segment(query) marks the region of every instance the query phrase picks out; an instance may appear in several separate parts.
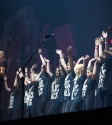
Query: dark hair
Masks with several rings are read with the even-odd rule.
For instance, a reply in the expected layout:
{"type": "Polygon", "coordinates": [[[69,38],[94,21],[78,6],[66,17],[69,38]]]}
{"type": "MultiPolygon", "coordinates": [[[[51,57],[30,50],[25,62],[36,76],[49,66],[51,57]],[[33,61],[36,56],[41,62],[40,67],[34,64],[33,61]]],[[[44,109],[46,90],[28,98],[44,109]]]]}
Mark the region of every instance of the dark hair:
{"type": "Polygon", "coordinates": [[[93,66],[91,66],[86,69],[89,70],[92,72],[93,72],[93,66]]]}

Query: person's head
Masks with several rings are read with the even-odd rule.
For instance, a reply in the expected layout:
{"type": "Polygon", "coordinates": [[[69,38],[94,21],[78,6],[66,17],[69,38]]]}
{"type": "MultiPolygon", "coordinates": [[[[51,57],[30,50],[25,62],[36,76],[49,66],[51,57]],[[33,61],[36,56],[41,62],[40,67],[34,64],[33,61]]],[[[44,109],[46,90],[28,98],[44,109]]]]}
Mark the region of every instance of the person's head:
{"type": "Polygon", "coordinates": [[[76,75],[81,75],[82,68],[83,64],[78,64],[78,65],[74,67],[74,71],[76,75]]]}
{"type": "Polygon", "coordinates": [[[86,75],[88,78],[92,77],[93,70],[93,66],[89,67],[88,67],[86,71],[86,75]]]}
{"type": "Polygon", "coordinates": [[[60,75],[59,71],[59,67],[56,67],[56,71],[55,72],[56,76],[59,76],[60,75]]]}
{"type": "MultiPolygon", "coordinates": [[[[67,71],[70,72],[72,71],[72,69],[69,62],[67,64],[67,71]]],[[[73,61],[73,66],[75,66],[76,62],[73,61]]]]}
{"type": "Polygon", "coordinates": [[[2,51],[0,51],[0,59],[1,61],[4,57],[4,52],[2,51]]]}
{"type": "Polygon", "coordinates": [[[72,71],[71,67],[69,63],[67,63],[67,71],[70,72],[72,71]]]}

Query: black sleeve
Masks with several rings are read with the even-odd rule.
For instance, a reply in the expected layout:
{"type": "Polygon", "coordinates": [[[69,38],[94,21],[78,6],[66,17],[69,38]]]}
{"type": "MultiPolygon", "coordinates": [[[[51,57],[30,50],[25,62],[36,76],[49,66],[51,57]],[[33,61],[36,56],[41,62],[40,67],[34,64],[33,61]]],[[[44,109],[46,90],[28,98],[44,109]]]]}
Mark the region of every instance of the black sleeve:
{"type": "Polygon", "coordinates": [[[52,75],[51,80],[53,81],[55,79],[55,75],[52,75]]]}
{"type": "Polygon", "coordinates": [[[76,76],[74,71],[72,71],[72,77],[75,78],[75,76],[76,76]]]}
{"type": "Polygon", "coordinates": [[[102,59],[101,60],[99,64],[100,67],[106,62],[102,59]]]}
{"type": "Polygon", "coordinates": [[[111,67],[112,67],[112,58],[110,57],[106,57],[105,62],[106,66],[111,67]]]}

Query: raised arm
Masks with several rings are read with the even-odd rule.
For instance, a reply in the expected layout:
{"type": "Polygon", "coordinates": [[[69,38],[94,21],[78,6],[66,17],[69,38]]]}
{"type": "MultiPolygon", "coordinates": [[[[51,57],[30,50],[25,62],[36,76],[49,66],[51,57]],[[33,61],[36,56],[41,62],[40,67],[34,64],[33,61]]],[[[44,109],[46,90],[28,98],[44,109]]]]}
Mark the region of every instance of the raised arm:
{"type": "MultiPolygon", "coordinates": [[[[35,77],[35,81],[38,82],[40,78],[40,76],[41,76],[43,72],[43,68],[41,66],[41,70],[40,73],[36,76],[35,77]]],[[[43,65],[42,64],[42,66],[43,66],[43,65]]]]}
{"type": "Polygon", "coordinates": [[[91,63],[96,60],[94,59],[96,58],[91,58],[93,59],[89,60],[87,68],[91,67],[91,63]]]}
{"type": "Polygon", "coordinates": [[[59,56],[60,57],[60,61],[62,66],[66,72],[67,73],[68,73],[67,70],[67,66],[63,56],[62,51],[61,49],[57,49],[56,52],[59,56]]]}
{"type": "Polygon", "coordinates": [[[35,81],[34,74],[34,68],[37,67],[37,64],[36,64],[32,65],[32,66],[30,70],[31,75],[30,73],[31,76],[31,81],[34,82],[35,81]]]}
{"type": "Polygon", "coordinates": [[[50,61],[48,59],[44,58],[44,59],[47,63],[46,73],[47,72],[49,76],[50,77],[52,78],[53,75],[50,70],[50,64],[49,66],[50,61]]]}
{"type": "Polygon", "coordinates": [[[86,64],[88,59],[90,58],[89,55],[86,55],[84,59],[83,57],[83,62],[82,71],[81,75],[85,75],[86,71],[86,64]]]}
{"type": "Polygon", "coordinates": [[[109,50],[108,43],[108,36],[107,32],[102,31],[102,35],[105,40],[105,50],[108,51],[109,50]]]}
{"type": "Polygon", "coordinates": [[[70,65],[72,70],[74,69],[74,65],[72,55],[72,47],[70,45],[67,49],[68,59],[68,61],[70,65]]]}
{"type": "Polygon", "coordinates": [[[101,39],[97,38],[95,40],[95,46],[94,57],[99,63],[101,60],[99,57],[99,40],[101,39]]]}
{"type": "Polygon", "coordinates": [[[7,76],[5,75],[4,77],[5,89],[10,92],[11,90],[12,89],[8,87],[7,80],[7,76]]]}
{"type": "Polygon", "coordinates": [[[75,66],[76,68],[79,63],[80,65],[80,63],[84,58],[84,56],[80,57],[82,58],[79,58],[75,66]]]}
{"type": "Polygon", "coordinates": [[[104,40],[103,41],[103,37],[98,38],[100,39],[99,42],[99,57],[103,59],[107,58],[105,57],[107,56],[103,54],[102,48],[102,44],[104,40]]]}
{"type": "Polygon", "coordinates": [[[110,55],[111,56],[112,56],[112,52],[110,51],[108,51],[104,50],[106,54],[110,55]]]}
{"type": "Polygon", "coordinates": [[[97,67],[97,63],[99,62],[95,61],[93,69],[92,78],[95,79],[96,79],[97,67]]]}
{"type": "Polygon", "coordinates": [[[44,59],[42,54],[42,50],[40,49],[38,50],[39,54],[42,64],[42,65],[46,66],[46,63],[44,59]]]}
{"type": "Polygon", "coordinates": [[[64,78],[64,73],[61,66],[61,62],[59,58],[59,71],[62,78],[64,78]]]}
{"type": "Polygon", "coordinates": [[[25,75],[24,84],[27,85],[27,81],[29,81],[28,74],[28,69],[29,68],[25,67],[25,75]]]}

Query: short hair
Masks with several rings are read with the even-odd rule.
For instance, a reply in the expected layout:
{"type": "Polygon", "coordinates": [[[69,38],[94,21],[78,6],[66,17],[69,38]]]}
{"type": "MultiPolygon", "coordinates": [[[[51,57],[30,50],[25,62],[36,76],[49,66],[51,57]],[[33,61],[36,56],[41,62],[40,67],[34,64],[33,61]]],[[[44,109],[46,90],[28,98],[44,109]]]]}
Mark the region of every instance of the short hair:
{"type": "Polygon", "coordinates": [[[91,66],[86,69],[89,70],[92,72],[93,72],[93,66],[91,66]]]}

